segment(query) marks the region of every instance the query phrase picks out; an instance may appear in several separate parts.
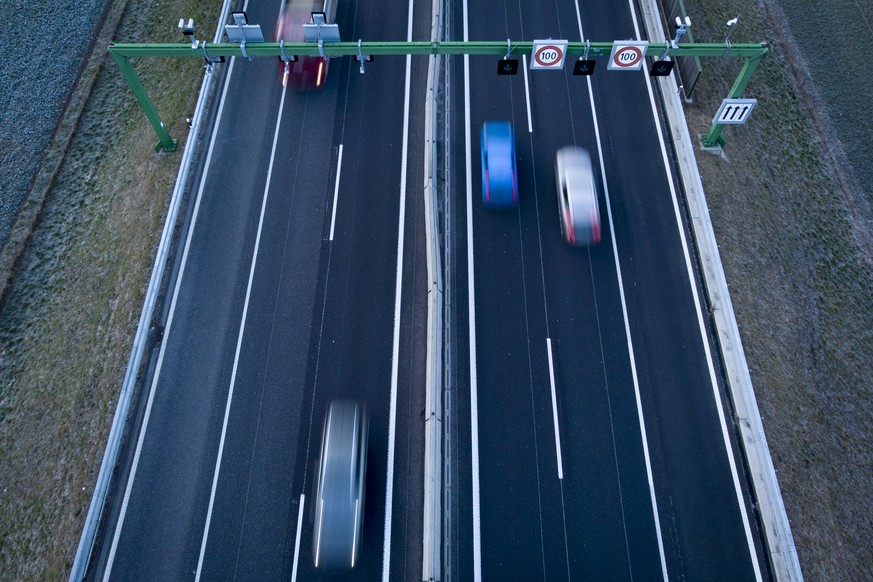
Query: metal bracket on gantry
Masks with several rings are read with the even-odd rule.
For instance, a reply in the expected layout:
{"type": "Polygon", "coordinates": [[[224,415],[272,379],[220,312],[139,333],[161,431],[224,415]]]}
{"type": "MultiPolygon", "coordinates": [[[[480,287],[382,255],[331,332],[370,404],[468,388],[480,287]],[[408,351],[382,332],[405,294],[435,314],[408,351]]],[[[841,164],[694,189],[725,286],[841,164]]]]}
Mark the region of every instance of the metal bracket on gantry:
{"type": "Polygon", "coordinates": [[[245,47],[247,42],[260,43],[264,43],[265,40],[259,25],[251,25],[247,23],[247,16],[245,12],[233,12],[232,16],[234,23],[225,27],[225,31],[229,42],[234,43],[239,43],[242,56],[247,58],[250,62],[254,59],[247,52],[245,47]]]}
{"type": "Polygon", "coordinates": [[[511,43],[511,39],[507,38],[507,51],[503,58],[498,61],[498,75],[517,75],[519,59],[511,59],[510,56],[513,51],[513,48],[511,43]]]}
{"type": "Polygon", "coordinates": [[[373,62],[373,55],[363,55],[361,45],[362,47],[362,41],[363,40],[359,39],[357,47],[357,55],[355,56],[355,60],[360,63],[360,73],[362,74],[365,72],[364,67],[364,62],[373,62]]]}
{"type": "Polygon", "coordinates": [[[204,58],[206,63],[205,68],[211,73],[213,70],[213,65],[217,63],[225,63],[225,56],[212,57],[208,54],[207,49],[207,43],[204,39],[203,41],[195,41],[194,48],[201,48],[203,52],[204,58]]]}
{"type": "Polygon", "coordinates": [[[318,43],[319,55],[323,58],[328,58],[324,53],[323,42],[340,42],[339,28],[337,24],[330,24],[326,23],[326,16],[324,12],[311,12],[311,23],[303,25],[305,41],[318,43]]]}
{"type": "MultiPolygon", "coordinates": [[[[684,22],[678,15],[675,20],[676,24],[676,33],[675,37],[672,41],[672,48],[679,48],[678,43],[680,39],[688,33],[688,29],[691,27],[691,22],[690,17],[686,16],[684,22]]],[[[666,50],[665,53],[666,56],[666,50]]]]}

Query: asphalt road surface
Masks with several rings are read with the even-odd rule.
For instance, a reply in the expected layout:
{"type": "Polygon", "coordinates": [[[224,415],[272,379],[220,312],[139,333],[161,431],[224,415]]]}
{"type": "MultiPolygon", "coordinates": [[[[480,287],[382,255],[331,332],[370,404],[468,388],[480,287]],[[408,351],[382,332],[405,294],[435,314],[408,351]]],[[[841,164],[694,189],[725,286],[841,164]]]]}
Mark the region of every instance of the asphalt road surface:
{"type": "MultiPolygon", "coordinates": [[[[676,180],[667,158],[646,72],[609,72],[601,58],[594,78],[573,77],[571,63],[562,71],[526,71],[530,55],[514,55],[522,61],[518,76],[495,77],[495,59],[469,58],[469,84],[463,84],[463,64],[455,68],[454,105],[470,117],[456,129],[454,166],[471,174],[454,179],[457,274],[457,358],[470,353],[468,370],[457,364],[458,394],[469,388],[470,399],[458,398],[456,518],[452,573],[459,579],[513,580],[608,579],[751,579],[769,577],[758,524],[750,520],[751,503],[734,432],[726,413],[725,387],[710,342],[710,330],[689,250],[676,180]],[[603,186],[599,196],[604,240],[595,247],[572,249],[560,238],[554,164],[556,151],[567,144],[591,151],[603,186]],[[482,208],[478,133],[484,121],[509,119],[517,132],[519,209],[499,213],[482,208]]],[[[467,40],[520,39],[608,40],[639,38],[630,3],[576,3],[571,0],[557,3],[466,3],[455,11],[454,37],[467,40]]]]}
{"type": "MultiPolygon", "coordinates": [[[[444,115],[451,172],[444,185],[449,313],[447,444],[444,580],[655,579],[763,579],[771,576],[735,433],[681,201],[653,91],[645,72],[608,72],[602,58],[592,79],[561,71],[528,71],[529,55],[514,55],[523,61],[518,76],[497,77],[493,56],[451,59],[444,115]],[[598,170],[603,241],[594,247],[570,248],[560,238],[554,169],[555,152],[567,144],[589,149],[598,170]],[[478,135],[483,122],[508,119],[516,131],[520,206],[510,211],[486,211],[481,204],[478,135]]],[[[355,397],[367,403],[370,419],[366,506],[361,563],[343,579],[415,580],[421,576],[427,290],[422,187],[426,58],[380,57],[361,75],[352,59],[333,60],[323,90],[301,91],[283,87],[275,59],[234,59],[222,67],[220,87],[158,322],[164,336],[152,354],[90,576],[100,579],[318,579],[312,563],[311,496],[325,410],[334,397],[355,397]]],[[[451,40],[626,39],[640,37],[631,3],[449,3],[451,40]]],[[[385,3],[339,1],[337,19],[343,39],[430,40],[431,2],[385,3]]],[[[245,6],[249,19],[272,37],[280,3],[253,0],[245,6]]]]}
{"type": "MultiPolygon", "coordinates": [[[[421,518],[426,300],[422,182],[422,100],[426,62],[386,57],[362,76],[350,58],[332,62],[324,90],[298,91],[283,87],[277,61],[235,59],[227,64],[209,145],[174,267],[177,280],[168,291],[163,340],[153,362],[154,378],[143,390],[141,412],[111,507],[110,524],[100,542],[95,578],[127,580],[184,579],[312,579],[311,494],[325,410],[334,397],[354,397],[367,403],[370,420],[366,506],[361,560],[349,578],[409,580],[421,576],[421,518]]],[[[386,13],[378,2],[339,3],[337,18],[345,37],[429,39],[430,11],[404,5],[386,13]]],[[[262,24],[266,36],[273,36],[280,2],[248,2],[248,22],[262,24]]]]}

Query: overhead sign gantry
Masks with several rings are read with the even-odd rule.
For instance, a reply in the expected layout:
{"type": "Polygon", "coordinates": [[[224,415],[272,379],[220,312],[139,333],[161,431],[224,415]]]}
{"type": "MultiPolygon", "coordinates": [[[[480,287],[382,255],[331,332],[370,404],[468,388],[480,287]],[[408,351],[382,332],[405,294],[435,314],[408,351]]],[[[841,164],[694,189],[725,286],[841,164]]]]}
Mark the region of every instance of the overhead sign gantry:
{"type": "MultiPolygon", "coordinates": [[[[532,59],[531,68],[554,69],[563,67],[566,59],[574,59],[574,75],[590,75],[594,73],[595,58],[609,58],[608,70],[640,70],[646,56],[657,58],[649,74],[654,76],[669,75],[673,67],[666,65],[671,57],[739,57],[746,60],[725,101],[741,98],[755,70],[768,51],[768,44],[732,44],[728,39],[723,43],[687,43],[680,45],[678,41],[691,22],[679,26],[675,40],[662,43],[627,41],[599,42],[571,42],[560,40],[473,42],[454,41],[434,42],[341,42],[336,28],[328,29],[315,12],[306,37],[312,41],[300,43],[262,42],[259,27],[247,24],[244,13],[233,13],[234,23],[226,26],[229,39],[237,42],[209,44],[204,40],[195,40],[193,21],[179,21],[184,34],[192,40],[190,44],[110,44],[108,51],[118,65],[159,138],[155,149],[161,151],[175,151],[176,143],[165,127],[155,107],[129,61],[129,57],[188,57],[203,58],[209,70],[227,57],[278,57],[284,61],[292,61],[305,56],[328,58],[351,56],[361,63],[361,73],[365,62],[377,55],[490,55],[502,57],[498,65],[498,74],[516,74],[517,62],[508,58],[512,52],[530,54],[532,59]]],[[[723,120],[717,114],[709,131],[702,138],[704,147],[721,147],[725,143],[720,134],[725,123],[743,123],[751,110],[749,106],[743,115],[723,120]]]]}

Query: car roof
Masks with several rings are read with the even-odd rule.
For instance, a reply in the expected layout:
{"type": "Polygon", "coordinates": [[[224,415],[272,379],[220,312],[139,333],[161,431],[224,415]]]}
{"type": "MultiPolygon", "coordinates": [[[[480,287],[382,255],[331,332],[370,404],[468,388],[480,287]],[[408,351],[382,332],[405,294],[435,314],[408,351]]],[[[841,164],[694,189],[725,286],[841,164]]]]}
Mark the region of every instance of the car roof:
{"type": "Polygon", "coordinates": [[[488,167],[491,172],[496,172],[501,174],[510,172],[512,165],[512,145],[513,135],[511,126],[508,122],[502,121],[491,121],[484,124],[483,130],[485,137],[485,144],[488,154],[488,167]]]}
{"type": "Polygon", "coordinates": [[[568,146],[558,150],[557,158],[565,177],[570,195],[570,203],[573,208],[573,214],[591,207],[595,202],[596,197],[595,180],[591,158],[585,149],[573,146],[568,146]]]}

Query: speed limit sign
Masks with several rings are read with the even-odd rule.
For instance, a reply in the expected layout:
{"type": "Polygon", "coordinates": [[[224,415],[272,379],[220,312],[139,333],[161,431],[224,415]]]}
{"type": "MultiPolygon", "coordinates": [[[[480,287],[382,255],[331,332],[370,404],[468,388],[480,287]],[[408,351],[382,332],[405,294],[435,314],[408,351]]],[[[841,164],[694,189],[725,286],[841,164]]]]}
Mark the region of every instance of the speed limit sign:
{"type": "Polygon", "coordinates": [[[649,43],[646,41],[614,41],[613,47],[608,64],[608,70],[640,70],[644,64],[646,52],[649,43]]]}
{"type": "Polygon", "coordinates": [[[531,58],[530,69],[550,69],[559,70],[563,68],[568,44],[568,40],[537,40],[533,41],[533,48],[531,58]]]}

